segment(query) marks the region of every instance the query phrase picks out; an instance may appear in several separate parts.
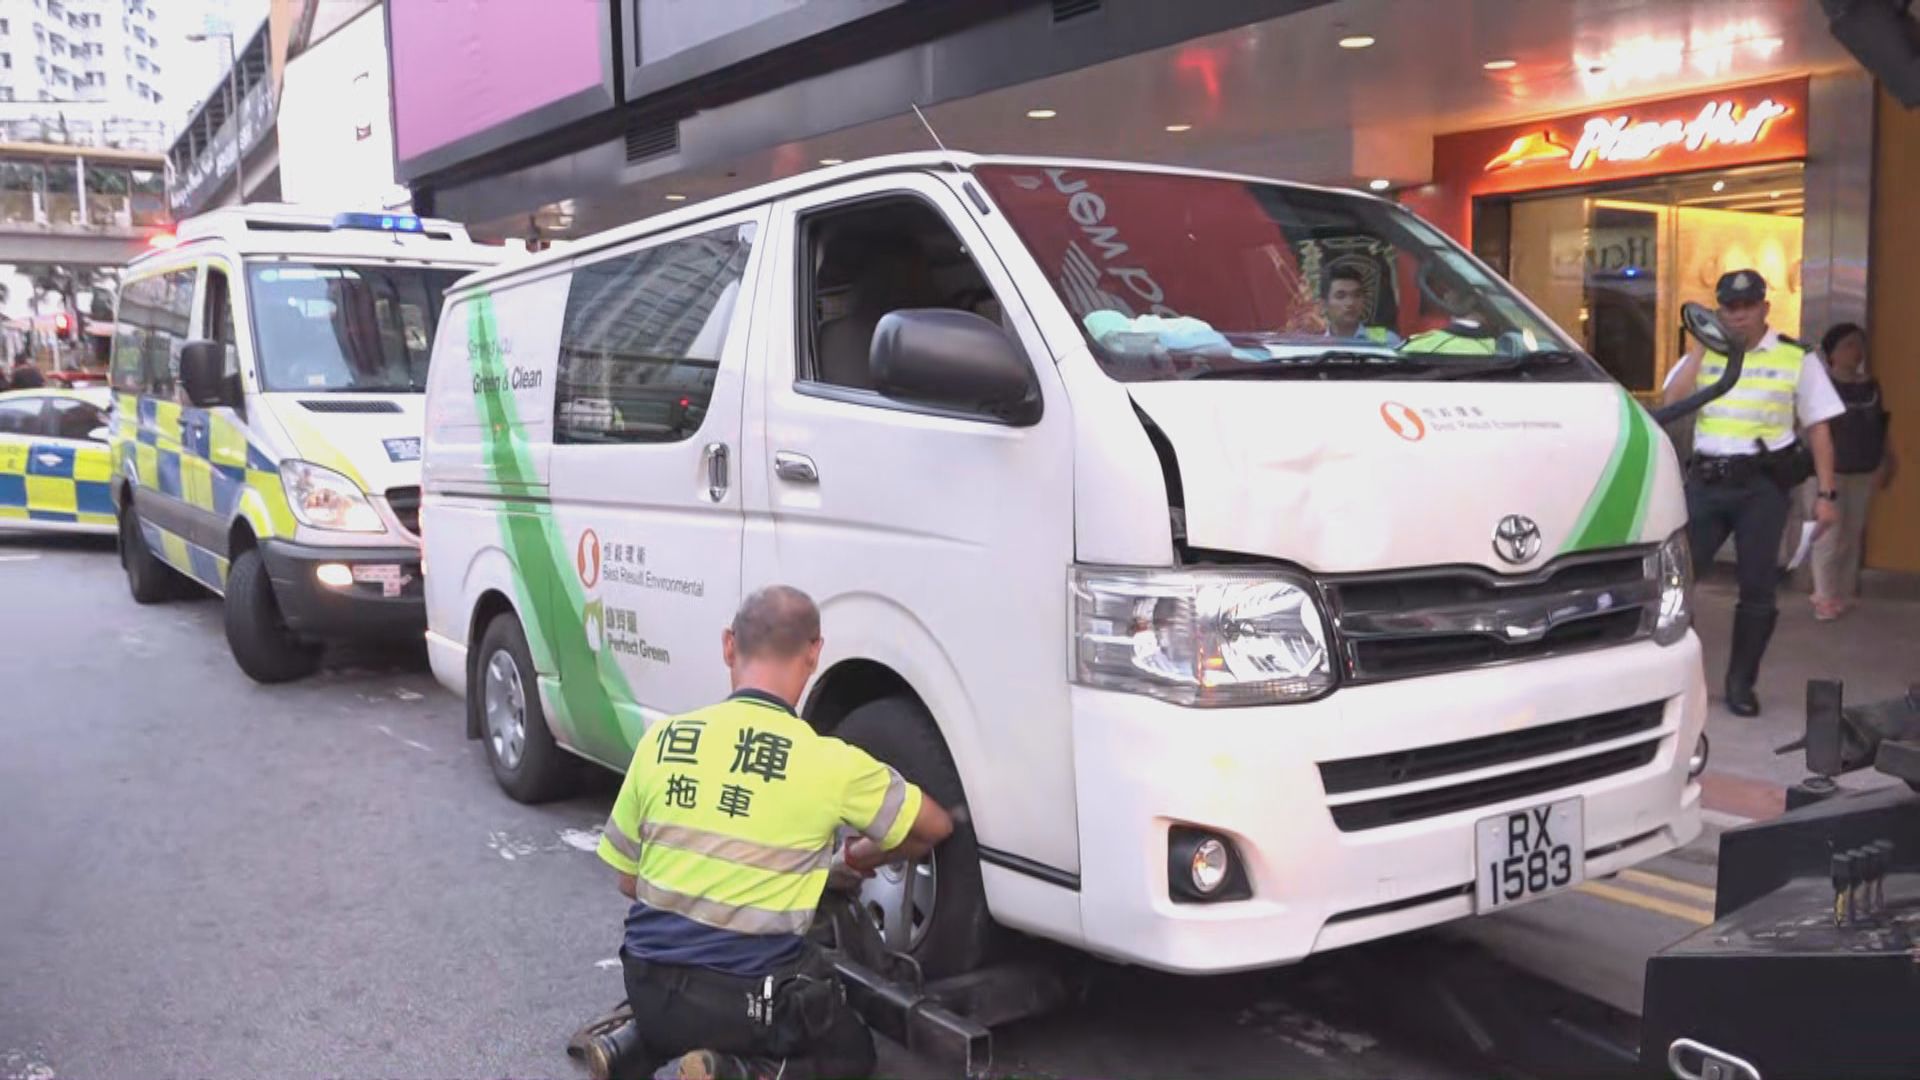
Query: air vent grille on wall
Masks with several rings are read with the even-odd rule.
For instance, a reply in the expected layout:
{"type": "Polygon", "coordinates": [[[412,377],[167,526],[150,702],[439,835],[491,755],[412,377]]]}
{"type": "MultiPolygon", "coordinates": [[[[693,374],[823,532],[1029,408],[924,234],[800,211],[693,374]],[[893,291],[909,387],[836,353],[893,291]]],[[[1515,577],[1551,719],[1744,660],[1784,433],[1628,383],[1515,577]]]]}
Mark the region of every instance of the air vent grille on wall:
{"type": "Polygon", "coordinates": [[[628,130],[625,139],[626,160],[630,163],[637,163],[676,153],[679,148],[679,121],[662,121],[635,127],[628,130]]]}

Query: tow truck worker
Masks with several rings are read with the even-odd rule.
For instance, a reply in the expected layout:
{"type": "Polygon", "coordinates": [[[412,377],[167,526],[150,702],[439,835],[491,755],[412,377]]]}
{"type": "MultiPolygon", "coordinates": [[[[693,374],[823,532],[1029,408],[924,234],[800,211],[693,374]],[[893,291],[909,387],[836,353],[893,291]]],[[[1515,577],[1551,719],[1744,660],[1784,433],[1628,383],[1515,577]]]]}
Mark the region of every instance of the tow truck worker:
{"type": "MultiPolygon", "coordinates": [[[[1804,430],[1818,484],[1815,519],[1823,531],[1837,520],[1834,450],[1827,422],[1846,411],[1821,364],[1806,361],[1806,348],[1769,328],[1765,281],[1755,270],[1741,269],[1723,275],[1715,286],[1721,321],[1746,352],[1740,379],[1728,393],[1700,409],[1686,486],[1692,556],[1697,567],[1708,563],[1731,533],[1736,545],[1738,593],[1725,686],[1726,705],[1735,716],[1756,716],[1760,709],[1755,689],[1760,664],[1776,622],[1777,560],[1789,510],[1789,492],[1806,478],[1806,468],[1796,446],[1795,419],[1804,430]]],[[[1692,394],[1702,379],[1710,386],[1725,370],[1728,359],[1696,342],[1670,375],[1662,396],[1670,404],[1692,394]]]]}
{"type": "Polygon", "coordinates": [[[871,1033],[847,1004],[830,966],[804,940],[831,870],[865,876],[888,862],[923,857],[950,834],[953,824],[943,807],[861,749],[815,732],[793,709],[818,664],[822,646],[819,612],[807,595],[788,586],[766,586],[746,598],[720,642],[734,692],[722,703],[656,723],[641,738],[597,852],[619,872],[619,889],[632,900],[621,952],[629,1001],[649,1069],[676,1058],[681,1077],[750,1076],[745,1058],[782,1059],[785,1076],[868,1077],[876,1061],[871,1033]],[[843,826],[859,833],[835,855],[835,840],[843,826]]]}

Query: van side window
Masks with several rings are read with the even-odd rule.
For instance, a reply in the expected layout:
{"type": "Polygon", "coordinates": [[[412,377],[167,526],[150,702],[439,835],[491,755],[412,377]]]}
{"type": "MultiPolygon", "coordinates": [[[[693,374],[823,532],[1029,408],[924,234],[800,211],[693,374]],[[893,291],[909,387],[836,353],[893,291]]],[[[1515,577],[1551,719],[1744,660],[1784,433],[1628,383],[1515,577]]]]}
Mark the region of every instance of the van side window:
{"type": "Polygon", "coordinates": [[[121,288],[116,319],[117,328],[111,363],[111,381],[115,391],[137,395],[144,392],[145,386],[142,363],[146,339],[155,321],[155,290],[161,287],[161,279],[152,277],[124,283],[121,288]]]}
{"type": "Polygon", "coordinates": [[[235,330],[230,280],[223,270],[210,267],[206,281],[206,302],[203,334],[224,348],[224,374],[231,380],[239,376],[239,351],[235,330]]]}
{"type": "Polygon", "coordinates": [[[860,390],[875,389],[869,365],[872,336],[881,317],[898,309],[941,308],[973,312],[1005,326],[1000,305],[976,263],[941,215],[925,202],[912,198],[894,198],[819,212],[804,221],[808,322],[799,379],[860,390]]]}
{"type": "Polygon", "coordinates": [[[559,443],[633,443],[682,441],[699,430],[710,401],[729,323],[740,292],[753,240],[753,225],[730,227],[593,262],[574,270],[563,320],[555,392],[555,441],[559,443]]]}
{"type": "Polygon", "coordinates": [[[188,336],[193,299],[195,270],[186,269],[132,282],[123,287],[113,363],[115,389],[174,401],[177,397],[177,377],[180,351],[188,336]]]}

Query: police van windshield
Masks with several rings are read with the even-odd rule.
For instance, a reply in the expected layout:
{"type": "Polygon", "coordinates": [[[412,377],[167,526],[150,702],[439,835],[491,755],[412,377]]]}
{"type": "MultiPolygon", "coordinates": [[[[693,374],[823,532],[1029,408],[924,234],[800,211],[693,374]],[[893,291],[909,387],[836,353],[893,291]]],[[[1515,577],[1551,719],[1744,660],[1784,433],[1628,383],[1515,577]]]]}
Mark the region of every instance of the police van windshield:
{"type": "Polygon", "coordinates": [[[276,262],[249,265],[250,305],[263,388],[272,391],[419,392],[425,385],[432,339],[444,292],[471,270],[365,265],[329,265],[276,262]]]}
{"type": "Polygon", "coordinates": [[[1423,378],[1603,380],[1606,374],[1561,333],[1436,230],[1389,202],[1345,193],[1224,179],[1100,168],[993,165],[975,170],[1075,318],[1101,366],[1118,381],[1151,381],[1199,378],[1423,378]]]}

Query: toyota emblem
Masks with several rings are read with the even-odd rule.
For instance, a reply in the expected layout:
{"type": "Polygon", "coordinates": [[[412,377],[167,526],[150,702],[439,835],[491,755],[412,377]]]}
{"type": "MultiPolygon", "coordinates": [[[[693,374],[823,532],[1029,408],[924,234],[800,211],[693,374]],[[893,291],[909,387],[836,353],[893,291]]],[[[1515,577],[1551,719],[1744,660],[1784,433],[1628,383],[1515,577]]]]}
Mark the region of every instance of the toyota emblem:
{"type": "Polygon", "coordinates": [[[1522,515],[1508,515],[1500,520],[1494,532],[1493,547],[1496,554],[1503,560],[1511,564],[1525,564],[1539,553],[1542,543],[1542,534],[1537,524],[1531,519],[1522,515]]]}

